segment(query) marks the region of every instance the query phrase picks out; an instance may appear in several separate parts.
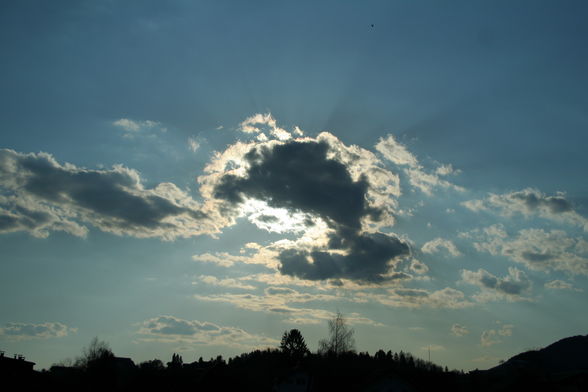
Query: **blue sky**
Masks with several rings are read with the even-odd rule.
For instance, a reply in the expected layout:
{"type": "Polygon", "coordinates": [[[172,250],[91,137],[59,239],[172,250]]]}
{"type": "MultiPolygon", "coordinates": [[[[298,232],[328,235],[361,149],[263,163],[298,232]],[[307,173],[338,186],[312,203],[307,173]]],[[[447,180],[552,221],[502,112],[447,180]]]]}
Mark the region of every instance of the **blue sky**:
{"type": "Polygon", "coordinates": [[[139,361],[182,353],[185,362],[220,354],[230,356],[256,348],[276,346],[284,329],[299,328],[314,351],[327,332],[326,321],[339,309],[355,329],[358,351],[403,350],[425,358],[430,347],[433,361],[457,369],[487,368],[521,351],[586,331],[583,311],[588,287],[588,191],[586,187],[587,99],[586,5],[582,2],[529,1],[381,2],[280,2],[21,1],[0,5],[0,250],[0,350],[23,354],[42,368],[79,353],[94,335],[109,342],[115,354],[139,361]]]}

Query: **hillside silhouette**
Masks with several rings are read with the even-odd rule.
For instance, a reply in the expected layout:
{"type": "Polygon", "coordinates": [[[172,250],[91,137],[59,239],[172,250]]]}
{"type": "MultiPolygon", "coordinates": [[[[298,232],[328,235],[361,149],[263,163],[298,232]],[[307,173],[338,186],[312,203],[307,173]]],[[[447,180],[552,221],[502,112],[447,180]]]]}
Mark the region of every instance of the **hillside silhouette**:
{"type": "Polygon", "coordinates": [[[544,348],[536,350],[531,350],[518,354],[501,364],[485,371],[470,372],[470,382],[478,387],[477,389],[482,391],[521,390],[531,389],[535,391],[588,391],[588,335],[584,336],[579,335],[562,339],[544,348]]]}

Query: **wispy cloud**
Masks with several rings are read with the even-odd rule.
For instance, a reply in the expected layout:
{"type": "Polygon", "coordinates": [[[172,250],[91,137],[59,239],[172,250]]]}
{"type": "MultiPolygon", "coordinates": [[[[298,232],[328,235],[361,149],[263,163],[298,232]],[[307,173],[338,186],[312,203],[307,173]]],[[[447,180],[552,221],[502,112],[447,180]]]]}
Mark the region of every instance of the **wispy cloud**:
{"type": "Polygon", "coordinates": [[[483,269],[476,271],[462,270],[461,274],[462,280],[466,283],[477,286],[481,289],[480,293],[473,297],[481,302],[496,301],[496,300],[505,299],[512,301],[529,300],[525,295],[529,293],[532,285],[531,281],[524,272],[516,268],[508,268],[508,274],[505,278],[500,278],[483,269]]]}
{"type": "Polygon", "coordinates": [[[196,139],[192,137],[189,137],[188,140],[188,145],[189,149],[193,152],[196,152],[200,147],[200,145],[196,139]]]}
{"type": "Polygon", "coordinates": [[[459,337],[464,336],[467,334],[469,334],[469,332],[468,328],[462,325],[458,324],[453,324],[450,330],[453,335],[459,337]]]}
{"type": "Polygon", "coordinates": [[[134,120],[126,118],[122,118],[111,123],[124,131],[124,136],[132,138],[135,135],[145,130],[158,129],[163,132],[168,131],[158,122],[149,120],[141,121],[134,120]]]}
{"type": "Polygon", "coordinates": [[[574,287],[571,283],[560,280],[552,280],[554,281],[546,282],[544,285],[545,288],[552,290],[569,290],[578,291],[580,292],[584,290],[577,288],[574,287]]]}
{"type": "Polygon", "coordinates": [[[512,333],[514,326],[510,324],[503,324],[500,328],[496,329],[492,329],[483,331],[481,335],[480,342],[483,347],[488,347],[502,342],[501,337],[512,336],[512,333]]]}
{"type": "Polygon", "coordinates": [[[421,247],[421,252],[431,254],[440,252],[443,247],[451,256],[456,257],[461,256],[461,252],[457,248],[451,240],[440,238],[436,238],[427,242],[421,247]]]}
{"type": "Polygon", "coordinates": [[[433,191],[437,188],[443,188],[461,192],[466,190],[462,187],[454,184],[440,177],[459,173],[450,165],[442,165],[434,171],[427,171],[419,162],[415,155],[408,151],[406,147],[395,139],[393,135],[389,135],[384,138],[380,138],[375,148],[384,158],[396,165],[404,172],[408,179],[411,186],[429,196],[433,196],[433,191]]]}
{"type": "Polygon", "coordinates": [[[208,322],[203,322],[196,320],[188,320],[166,315],[162,315],[146,320],[140,324],[137,333],[141,336],[140,340],[145,341],[155,341],[167,343],[181,343],[194,346],[202,345],[225,346],[245,350],[275,346],[279,344],[278,340],[261,335],[250,333],[240,328],[223,326],[208,322]]]}
{"type": "Polygon", "coordinates": [[[61,338],[73,333],[77,332],[77,328],[70,327],[62,323],[56,322],[47,322],[38,324],[30,323],[21,323],[15,322],[13,323],[7,323],[4,327],[0,328],[0,335],[9,339],[20,340],[38,339],[61,338]]]}
{"type": "Polygon", "coordinates": [[[475,248],[481,252],[487,252],[491,254],[504,256],[533,270],[552,271],[563,271],[579,275],[588,275],[588,242],[581,237],[572,237],[562,230],[524,229],[519,231],[513,235],[508,233],[503,225],[498,224],[482,229],[474,230],[466,233],[462,233],[462,237],[473,239],[475,248]]]}
{"type": "Polygon", "coordinates": [[[560,193],[550,196],[545,194],[534,188],[527,188],[522,190],[503,194],[495,194],[491,193],[484,199],[472,200],[463,202],[463,205],[469,209],[476,212],[483,211],[494,212],[503,216],[509,217],[519,215],[526,217],[536,216],[553,221],[581,227],[588,232],[588,220],[577,212],[571,202],[567,200],[564,193],[560,193]]]}
{"type": "Polygon", "coordinates": [[[356,300],[376,302],[390,307],[413,308],[427,307],[434,308],[444,308],[457,309],[470,307],[474,304],[471,301],[467,300],[463,292],[449,287],[440,290],[432,291],[421,289],[415,289],[400,287],[396,288],[388,289],[386,294],[382,294],[370,292],[358,292],[354,294],[356,300]]]}

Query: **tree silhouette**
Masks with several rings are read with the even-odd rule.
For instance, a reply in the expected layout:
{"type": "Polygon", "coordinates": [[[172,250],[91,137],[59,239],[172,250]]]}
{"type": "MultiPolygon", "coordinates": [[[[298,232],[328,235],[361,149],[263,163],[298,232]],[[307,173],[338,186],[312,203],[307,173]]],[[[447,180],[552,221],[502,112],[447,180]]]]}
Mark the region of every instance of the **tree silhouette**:
{"type": "Polygon", "coordinates": [[[347,325],[347,321],[338,310],[334,319],[328,321],[329,338],[319,340],[319,354],[324,354],[322,355],[331,354],[337,356],[349,352],[355,352],[354,330],[347,325]]]}
{"type": "Polygon", "coordinates": [[[304,339],[301,333],[298,329],[292,329],[289,331],[285,331],[282,337],[280,348],[284,354],[288,355],[289,357],[300,358],[304,357],[309,351],[306,344],[304,339]]]}
{"type": "Polygon", "coordinates": [[[114,357],[114,355],[111,350],[109,346],[105,341],[101,341],[95,336],[91,341],[89,345],[82,350],[82,356],[77,358],[75,362],[75,366],[83,368],[87,368],[94,363],[110,359],[114,357]]]}
{"type": "Polygon", "coordinates": [[[178,354],[173,353],[172,358],[173,359],[169,362],[167,362],[167,367],[169,368],[173,368],[178,369],[176,368],[181,368],[183,364],[183,360],[181,356],[178,354]]]}

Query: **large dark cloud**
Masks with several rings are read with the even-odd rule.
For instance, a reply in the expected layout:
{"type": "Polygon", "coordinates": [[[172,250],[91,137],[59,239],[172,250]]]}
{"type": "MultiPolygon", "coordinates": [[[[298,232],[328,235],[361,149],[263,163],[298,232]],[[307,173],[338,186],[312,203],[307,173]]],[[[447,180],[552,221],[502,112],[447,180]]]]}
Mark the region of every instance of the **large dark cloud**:
{"type": "Polygon", "coordinates": [[[386,275],[390,267],[388,264],[391,259],[409,255],[409,249],[407,245],[395,237],[377,233],[378,234],[358,235],[357,240],[345,255],[318,250],[310,251],[292,249],[284,251],[278,256],[281,264],[280,271],[284,274],[310,280],[321,280],[335,278],[344,278],[362,281],[379,282],[388,279],[386,275]]]}
{"type": "Polygon", "coordinates": [[[49,154],[23,154],[10,150],[0,150],[0,231],[26,230],[38,236],[45,236],[48,230],[64,230],[77,235],[85,235],[86,230],[79,222],[87,222],[106,231],[143,237],[157,236],[167,238],[191,235],[205,231],[206,216],[192,199],[171,183],[163,183],[152,189],[145,189],[137,172],[120,166],[107,170],[88,170],[69,164],[61,165],[49,154]]]}
{"type": "Polygon", "coordinates": [[[368,206],[365,196],[369,185],[364,177],[354,182],[345,166],[340,162],[326,158],[329,147],[326,142],[300,142],[294,141],[282,145],[254,147],[244,156],[250,165],[245,178],[226,174],[216,186],[214,196],[235,203],[243,202],[245,197],[253,198],[266,201],[270,206],[292,209],[316,214],[325,220],[329,225],[337,227],[342,226],[359,231],[361,226],[360,219],[367,214],[378,216],[379,211],[368,206]]]}
{"type": "Polygon", "coordinates": [[[274,207],[312,214],[323,219],[333,231],[329,238],[329,249],[315,249],[311,250],[291,249],[282,251],[278,258],[281,264],[280,271],[284,274],[311,280],[342,278],[373,282],[382,281],[390,268],[389,263],[394,258],[409,255],[409,246],[395,236],[381,233],[362,233],[362,219],[368,217],[373,221],[378,220],[382,211],[369,205],[366,195],[370,185],[365,175],[354,181],[345,165],[337,160],[328,158],[329,144],[323,141],[292,141],[287,143],[270,146],[253,147],[244,157],[250,165],[244,178],[229,174],[220,179],[214,190],[214,196],[236,206],[249,198],[261,200],[274,207]]]}

